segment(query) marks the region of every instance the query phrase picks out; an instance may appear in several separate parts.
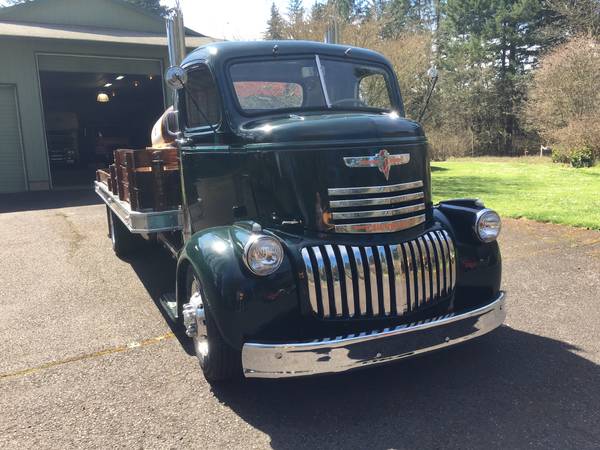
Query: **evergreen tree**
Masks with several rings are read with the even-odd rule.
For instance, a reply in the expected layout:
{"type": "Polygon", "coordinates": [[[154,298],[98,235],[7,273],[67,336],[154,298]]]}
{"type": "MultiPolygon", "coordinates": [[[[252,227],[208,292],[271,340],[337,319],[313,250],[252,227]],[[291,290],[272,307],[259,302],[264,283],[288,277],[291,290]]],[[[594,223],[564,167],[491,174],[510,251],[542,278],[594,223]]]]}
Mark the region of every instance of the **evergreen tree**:
{"type": "Polygon", "coordinates": [[[271,8],[270,17],[267,23],[267,29],[265,35],[266,39],[274,40],[285,39],[285,30],[286,24],[284,19],[279,12],[277,7],[273,1],[271,8]]]}
{"type": "Polygon", "coordinates": [[[477,99],[482,93],[470,96],[475,86],[485,87],[485,96],[491,99],[487,106],[489,110],[483,111],[473,120],[473,131],[478,134],[478,140],[482,147],[494,148],[499,152],[511,152],[515,151],[514,138],[521,132],[518,120],[519,112],[523,103],[528,72],[536,65],[539,52],[553,44],[553,39],[543,32],[552,22],[556,16],[554,12],[546,8],[541,0],[447,0],[440,44],[443,54],[443,66],[450,71],[461,72],[465,80],[470,80],[465,86],[465,108],[476,111],[481,103],[477,99]],[[479,78],[484,71],[487,75],[487,81],[479,78]]]}
{"type": "Polygon", "coordinates": [[[303,23],[304,19],[304,15],[305,11],[303,5],[302,0],[289,0],[287,14],[289,23],[292,27],[297,26],[303,23]]]}
{"type": "Polygon", "coordinates": [[[163,17],[167,15],[170,9],[160,4],[160,0],[124,0],[142,8],[153,13],[163,17]]]}

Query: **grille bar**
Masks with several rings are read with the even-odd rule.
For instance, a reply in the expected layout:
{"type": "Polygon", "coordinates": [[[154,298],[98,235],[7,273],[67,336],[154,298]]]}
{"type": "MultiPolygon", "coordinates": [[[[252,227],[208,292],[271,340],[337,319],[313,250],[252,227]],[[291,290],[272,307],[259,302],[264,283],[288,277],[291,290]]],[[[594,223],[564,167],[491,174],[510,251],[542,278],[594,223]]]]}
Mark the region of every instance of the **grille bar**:
{"type": "Polygon", "coordinates": [[[420,180],[418,181],[398,184],[382,186],[352,187],[344,188],[328,188],[328,196],[358,195],[371,194],[378,194],[398,192],[413,189],[422,188],[424,183],[420,180]]]}
{"type": "Polygon", "coordinates": [[[419,204],[383,210],[365,211],[337,212],[332,212],[330,217],[334,220],[341,220],[345,219],[347,220],[368,218],[381,217],[387,217],[421,211],[425,210],[425,205],[422,203],[419,204]]]}
{"type": "Polygon", "coordinates": [[[327,192],[329,197],[326,222],[336,233],[390,233],[414,227],[426,221],[425,212],[426,208],[424,185],[422,180],[390,185],[337,188],[329,188],[327,192]]]}
{"type": "Polygon", "coordinates": [[[412,193],[389,197],[369,198],[363,199],[333,200],[329,202],[331,208],[339,208],[361,206],[392,205],[404,202],[418,200],[424,198],[424,194],[421,190],[421,192],[412,193]]]}
{"type": "Polygon", "coordinates": [[[456,282],[456,262],[455,247],[448,233],[444,230],[428,232],[414,240],[398,244],[360,247],[356,246],[328,245],[303,248],[301,252],[305,267],[309,301],[312,312],[317,316],[324,319],[402,316],[407,313],[429,305],[451,294],[456,282]]]}

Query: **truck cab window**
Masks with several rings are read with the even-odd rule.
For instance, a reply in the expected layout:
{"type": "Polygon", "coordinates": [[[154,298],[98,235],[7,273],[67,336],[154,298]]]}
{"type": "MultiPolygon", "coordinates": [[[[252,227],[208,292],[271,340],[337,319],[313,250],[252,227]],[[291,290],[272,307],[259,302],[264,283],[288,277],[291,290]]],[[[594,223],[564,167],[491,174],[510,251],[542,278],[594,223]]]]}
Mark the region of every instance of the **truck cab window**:
{"type": "Polygon", "coordinates": [[[216,125],[220,120],[220,115],[217,88],[211,73],[207,66],[201,65],[196,67],[188,72],[188,80],[186,86],[188,91],[185,95],[186,123],[187,127],[191,129],[205,127],[209,125],[206,120],[210,120],[210,125],[216,125]],[[202,109],[201,113],[189,96],[193,96],[198,105],[202,109]]]}
{"type": "Polygon", "coordinates": [[[234,88],[242,108],[246,110],[254,110],[277,109],[298,108],[302,106],[303,100],[303,90],[301,85],[297,83],[274,81],[235,81],[234,88]]]}

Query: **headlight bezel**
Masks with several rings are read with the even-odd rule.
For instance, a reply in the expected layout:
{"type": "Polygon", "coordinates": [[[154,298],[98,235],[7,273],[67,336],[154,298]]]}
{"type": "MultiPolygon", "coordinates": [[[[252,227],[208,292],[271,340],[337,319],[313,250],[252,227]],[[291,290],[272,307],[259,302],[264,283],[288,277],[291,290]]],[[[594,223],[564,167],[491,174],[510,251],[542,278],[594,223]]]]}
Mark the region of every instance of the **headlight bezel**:
{"type": "Polygon", "coordinates": [[[500,234],[502,227],[502,221],[500,216],[497,212],[489,208],[485,208],[478,211],[475,217],[474,232],[479,241],[485,243],[489,243],[493,242],[497,240],[500,234]],[[480,227],[485,219],[486,221],[486,216],[495,216],[497,219],[497,225],[495,234],[489,232],[489,236],[483,233],[483,235],[480,227]]]}
{"type": "Polygon", "coordinates": [[[264,277],[272,274],[276,272],[282,264],[285,257],[285,253],[280,240],[272,236],[264,234],[253,234],[248,240],[243,249],[243,262],[247,269],[254,275],[264,277]],[[279,257],[278,261],[274,264],[269,266],[265,266],[265,270],[257,270],[250,259],[251,257],[251,251],[253,247],[265,241],[268,241],[274,244],[278,247],[279,257]]]}

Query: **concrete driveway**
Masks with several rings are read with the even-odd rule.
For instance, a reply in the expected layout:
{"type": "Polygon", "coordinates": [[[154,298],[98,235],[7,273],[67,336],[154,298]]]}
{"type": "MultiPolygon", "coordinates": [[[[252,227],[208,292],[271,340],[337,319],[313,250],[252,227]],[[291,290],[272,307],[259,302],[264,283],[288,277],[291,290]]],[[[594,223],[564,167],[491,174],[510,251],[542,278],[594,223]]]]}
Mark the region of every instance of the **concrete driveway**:
{"type": "Polygon", "coordinates": [[[205,382],[184,338],[175,336],[157,304],[160,294],[171,290],[173,261],[158,249],[128,263],[114,257],[106,235],[105,210],[89,192],[0,197],[0,262],[0,448],[134,447],[155,448],[345,448],[370,449],[485,448],[595,449],[600,448],[600,233],[526,221],[506,220],[501,241],[505,265],[504,287],[509,293],[508,324],[490,335],[457,348],[384,367],[333,377],[278,381],[257,380],[213,389],[205,382]]]}

